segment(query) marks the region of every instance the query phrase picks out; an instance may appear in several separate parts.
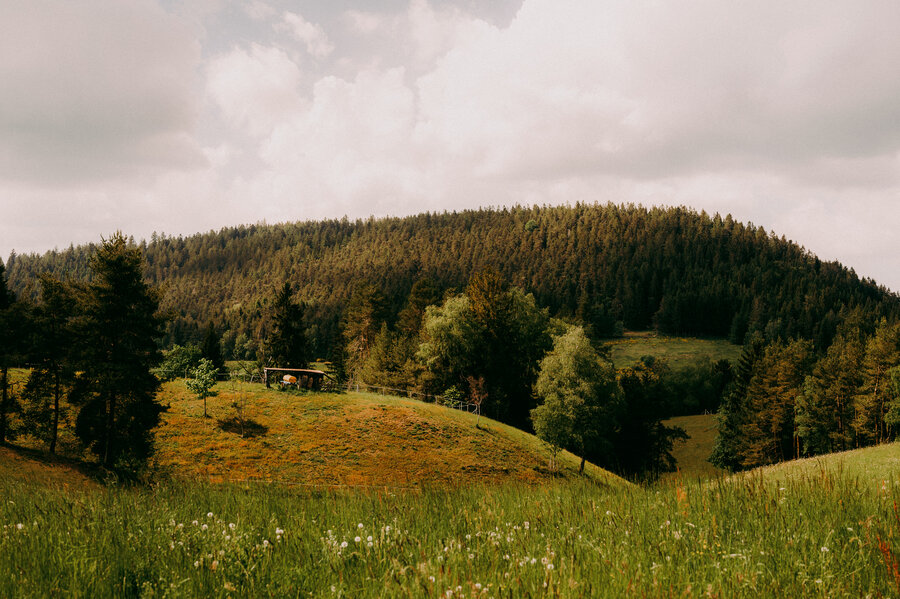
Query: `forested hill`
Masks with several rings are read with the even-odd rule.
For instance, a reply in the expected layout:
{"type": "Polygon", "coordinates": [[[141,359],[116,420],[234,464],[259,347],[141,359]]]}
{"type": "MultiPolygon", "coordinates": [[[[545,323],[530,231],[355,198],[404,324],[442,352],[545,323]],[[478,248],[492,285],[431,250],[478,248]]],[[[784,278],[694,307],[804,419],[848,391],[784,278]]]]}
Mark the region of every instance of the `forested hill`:
{"type": "MultiPolygon", "coordinates": [[[[462,289],[473,272],[493,267],[510,282],[534,294],[538,304],[558,316],[579,316],[601,334],[614,331],[618,320],[631,330],[656,326],[662,333],[727,337],[738,343],[757,329],[771,337],[806,336],[825,348],[844,314],[857,307],[871,318],[900,314],[898,297],[837,263],[820,261],[800,246],[752,225],[683,208],[650,208],[610,205],[577,205],[573,207],[521,207],[350,221],[346,219],[292,224],[242,226],[186,237],[155,236],[144,246],[148,279],[165,287],[165,305],[175,312],[166,343],[196,340],[210,321],[226,333],[226,346],[244,338],[252,343],[276,289],[289,280],[305,303],[307,327],[316,355],[324,356],[337,336],[342,311],[357,284],[371,283],[385,295],[385,321],[393,324],[416,280],[430,277],[440,290],[462,289]]],[[[40,272],[49,271],[60,277],[87,278],[92,245],[44,254],[12,256],[7,266],[10,286],[28,296],[40,272]]]]}

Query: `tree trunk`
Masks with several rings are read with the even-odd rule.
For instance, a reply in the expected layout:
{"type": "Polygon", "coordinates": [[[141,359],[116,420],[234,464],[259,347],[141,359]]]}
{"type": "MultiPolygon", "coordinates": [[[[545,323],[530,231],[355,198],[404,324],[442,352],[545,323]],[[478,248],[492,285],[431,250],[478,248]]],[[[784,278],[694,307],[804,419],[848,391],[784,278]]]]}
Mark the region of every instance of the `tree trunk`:
{"type": "Polygon", "coordinates": [[[586,460],[585,456],[583,455],[581,459],[579,470],[579,474],[583,474],[585,466],[586,460]]]}

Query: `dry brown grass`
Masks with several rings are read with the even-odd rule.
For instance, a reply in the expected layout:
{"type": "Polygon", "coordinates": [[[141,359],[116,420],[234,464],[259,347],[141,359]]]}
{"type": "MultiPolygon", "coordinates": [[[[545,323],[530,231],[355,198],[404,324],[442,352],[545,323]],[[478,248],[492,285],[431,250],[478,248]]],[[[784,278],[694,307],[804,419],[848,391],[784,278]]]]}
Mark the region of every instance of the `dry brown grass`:
{"type": "MultiPolygon", "coordinates": [[[[316,486],[347,485],[403,487],[442,486],[468,483],[487,484],[509,481],[535,483],[557,478],[576,476],[577,459],[569,454],[563,455],[558,473],[549,471],[547,449],[533,436],[482,417],[480,428],[475,426],[475,415],[413,400],[362,393],[330,394],[286,392],[255,385],[234,386],[220,383],[218,396],[207,401],[211,418],[202,418],[202,403],[192,397],[180,380],[164,385],[162,399],[171,406],[157,432],[157,464],[178,474],[218,481],[257,480],[316,486]],[[233,400],[245,399],[244,418],[264,433],[242,438],[235,430],[233,400]]],[[[601,483],[619,484],[622,480],[598,468],[588,467],[588,476],[601,483]]]]}

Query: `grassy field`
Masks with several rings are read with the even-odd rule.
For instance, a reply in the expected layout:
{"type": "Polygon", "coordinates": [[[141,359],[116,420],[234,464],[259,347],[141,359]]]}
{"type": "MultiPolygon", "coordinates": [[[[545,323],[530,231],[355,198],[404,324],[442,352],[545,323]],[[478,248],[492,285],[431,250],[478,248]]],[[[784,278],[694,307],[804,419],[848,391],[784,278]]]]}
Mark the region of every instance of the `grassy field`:
{"type": "Polygon", "coordinates": [[[471,486],[410,492],[305,491],[277,486],[216,485],[175,481],[137,489],[107,487],[74,491],[0,478],[0,596],[147,597],[249,597],[272,596],[331,597],[567,597],[686,596],[723,597],[891,597],[900,595],[899,446],[891,445],[704,483],[676,481],[654,487],[602,486],[587,482],[559,481],[543,485],[471,486]]]}
{"type": "Polygon", "coordinates": [[[712,451],[717,432],[716,415],[712,414],[670,418],[663,423],[667,426],[677,426],[683,428],[690,438],[685,441],[677,443],[673,449],[672,453],[677,462],[678,472],[663,475],[668,478],[680,476],[686,478],[709,478],[725,473],[711,464],[707,460],[712,451]]]}
{"type": "Polygon", "coordinates": [[[694,362],[699,358],[709,358],[712,362],[723,358],[733,362],[740,356],[742,348],[725,340],[715,339],[685,338],[661,336],[653,332],[626,332],[623,338],[606,341],[612,348],[612,359],[617,367],[629,366],[643,356],[652,355],[658,358],[665,358],[673,368],[694,362]]]}
{"type": "MultiPolygon", "coordinates": [[[[216,386],[218,396],[208,400],[209,419],[203,417],[203,404],[187,391],[182,380],[164,384],[160,399],[170,406],[157,433],[156,465],[178,475],[218,482],[251,480],[279,482],[320,487],[359,486],[415,487],[432,485],[489,484],[512,481],[534,483],[575,476],[579,460],[568,452],[561,455],[556,470],[550,471],[548,448],[534,436],[484,417],[415,400],[365,393],[307,393],[265,388],[260,384],[221,383],[216,386]],[[241,437],[233,402],[244,401],[245,435],[241,437]]],[[[585,468],[591,479],[603,484],[627,484],[620,479],[590,464],[585,468]]]]}

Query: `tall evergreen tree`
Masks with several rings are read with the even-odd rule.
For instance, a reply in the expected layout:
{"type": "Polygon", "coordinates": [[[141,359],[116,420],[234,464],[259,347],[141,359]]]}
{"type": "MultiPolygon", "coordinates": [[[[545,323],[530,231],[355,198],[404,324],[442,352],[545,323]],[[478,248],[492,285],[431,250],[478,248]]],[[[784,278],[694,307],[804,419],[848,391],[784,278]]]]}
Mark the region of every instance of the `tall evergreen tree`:
{"type": "Polygon", "coordinates": [[[346,372],[352,379],[359,380],[367,362],[376,336],[381,328],[385,310],[385,299],[381,291],[370,283],[361,283],[356,286],[346,306],[342,321],[343,336],[346,341],[346,372]]]}
{"type": "Polygon", "coordinates": [[[76,317],[76,300],[72,288],[49,275],[43,275],[41,279],[41,300],[34,310],[34,327],[36,334],[32,335],[30,354],[33,366],[26,388],[25,396],[29,404],[26,410],[32,431],[47,439],[50,454],[55,454],[57,445],[59,425],[62,410],[61,399],[74,381],[77,350],[74,337],[73,322],[76,317]]]}
{"type": "Polygon", "coordinates": [[[4,444],[14,436],[10,418],[13,413],[19,409],[18,403],[14,397],[9,380],[9,368],[17,362],[22,360],[27,349],[27,337],[31,331],[30,316],[27,306],[16,298],[15,294],[8,289],[4,265],[0,260],[0,445],[4,444]]]}
{"type": "Polygon", "coordinates": [[[747,388],[745,401],[749,412],[739,447],[742,468],[751,468],[799,457],[799,441],[794,418],[796,402],[810,368],[812,353],[811,343],[807,341],[794,341],[790,343],[774,342],[765,348],[747,388]]]}
{"type": "Polygon", "coordinates": [[[647,357],[640,360],[632,366],[620,369],[617,373],[617,380],[623,395],[622,408],[618,415],[618,427],[612,439],[613,452],[605,461],[601,459],[596,462],[629,477],[655,480],[661,473],[675,471],[676,463],[671,452],[676,441],[686,439],[688,435],[679,427],[668,427],[663,424],[667,409],[662,377],[667,368],[664,362],[647,357]]]}
{"type": "Polygon", "coordinates": [[[160,383],[150,370],[162,360],[155,340],[162,335],[163,319],[159,313],[159,300],[157,292],[142,280],[142,251],[128,242],[122,233],[118,232],[100,246],[92,260],[93,282],[86,288],[78,330],[82,351],[76,398],[80,408],[76,423],[76,434],[100,459],[104,465],[125,472],[132,472],[140,468],[152,452],[152,431],[158,424],[162,407],[155,398],[160,383]]]}
{"type": "Polygon", "coordinates": [[[854,414],[854,396],[861,382],[861,368],[864,352],[864,343],[855,336],[839,334],[828,348],[825,355],[818,360],[803,385],[802,394],[797,398],[796,417],[798,433],[803,443],[803,453],[813,455],[850,449],[855,446],[855,437],[852,425],[854,414]]]}
{"type": "Polygon", "coordinates": [[[896,433],[885,421],[885,415],[888,411],[894,398],[893,390],[888,372],[894,367],[900,365],[900,322],[891,322],[882,320],[866,344],[865,356],[862,363],[862,383],[854,400],[855,416],[853,426],[859,440],[864,444],[881,443],[891,439],[896,433]]]}
{"type": "Polygon", "coordinates": [[[302,304],[294,302],[292,286],[286,281],[275,297],[272,310],[272,329],[268,340],[269,352],[268,358],[278,366],[286,368],[306,368],[309,361],[305,332],[302,304]]]}
{"type": "Polygon", "coordinates": [[[724,393],[717,417],[718,421],[718,432],[709,461],[715,466],[731,471],[739,470],[742,464],[741,449],[743,442],[745,424],[750,416],[746,398],[747,390],[756,371],[756,365],[762,355],[765,343],[761,335],[755,334],[745,345],[733,373],[733,378],[724,393]]]}
{"type": "Polygon", "coordinates": [[[216,372],[224,371],[225,363],[221,348],[221,339],[213,323],[211,321],[207,327],[201,347],[201,356],[211,362],[216,372]]]}

